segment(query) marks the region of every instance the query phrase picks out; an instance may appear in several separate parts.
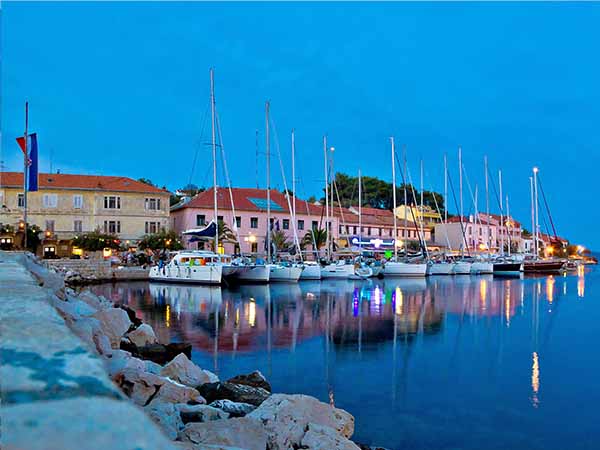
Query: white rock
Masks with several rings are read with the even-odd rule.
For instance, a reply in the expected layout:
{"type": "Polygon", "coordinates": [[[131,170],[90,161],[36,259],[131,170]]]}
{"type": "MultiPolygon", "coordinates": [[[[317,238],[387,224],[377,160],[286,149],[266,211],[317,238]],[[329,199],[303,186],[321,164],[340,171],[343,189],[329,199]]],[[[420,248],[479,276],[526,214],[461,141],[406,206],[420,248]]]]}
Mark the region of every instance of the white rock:
{"type": "Polygon", "coordinates": [[[112,308],[108,309],[100,310],[95,313],[93,317],[97,318],[100,322],[102,329],[109,339],[113,348],[118,348],[120,343],[121,338],[129,329],[131,325],[127,312],[120,308],[112,308]]]}
{"type": "Polygon", "coordinates": [[[139,347],[144,346],[148,344],[153,344],[158,343],[155,333],[151,326],[147,324],[142,324],[137,328],[126,335],[132,343],[139,347]]]}
{"type": "Polygon", "coordinates": [[[186,403],[193,401],[199,404],[206,404],[206,401],[197,390],[191,387],[180,384],[168,378],[159,377],[167,381],[163,384],[160,388],[157,394],[152,401],[176,403],[186,403]]]}
{"type": "Polygon", "coordinates": [[[112,350],[105,360],[107,369],[110,376],[127,369],[131,369],[140,372],[145,372],[146,367],[144,361],[132,356],[129,352],[122,350],[112,350]]]}
{"type": "Polygon", "coordinates": [[[360,448],[353,442],[337,433],[336,431],[329,427],[310,423],[307,430],[302,439],[301,444],[301,448],[309,450],[360,450],[360,448]]]}
{"type": "MultiPolygon", "coordinates": [[[[80,293],[77,298],[78,299],[86,303],[90,306],[98,311],[105,309],[110,309],[113,307],[112,303],[102,296],[98,296],[94,294],[89,290],[85,290],[80,293]]],[[[73,297],[68,297],[71,299],[73,297]]]]}
{"type": "Polygon", "coordinates": [[[71,299],[67,301],[61,300],[56,297],[51,297],[51,304],[60,312],[63,317],[67,317],[76,320],[82,317],[87,316],[91,316],[96,313],[97,310],[93,308],[86,303],[82,301],[74,299],[71,299]]]}
{"type": "Polygon", "coordinates": [[[100,322],[98,319],[91,317],[83,317],[77,320],[69,319],[65,320],[72,332],[85,342],[90,349],[92,350],[96,348],[96,344],[94,340],[97,336],[104,335],[100,322]]]}
{"type": "Polygon", "coordinates": [[[162,368],[160,375],[165,376],[188,386],[196,387],[203,384],[215,382],[219,380],[215,374],[209,371],[200,368],[188,359],[188,358],[184,353],[180,353],[162,368]]]}
{"type": "Polygon", "coordinates": [[[350,438],[354,430],[354,417],[342,409],[335,408],[312,397],[304,395],[273,394],[256,409],[245,417],[258,419],[263,423],[269,436],[269,450],[286,450],[300,444],[309,423],[330,427],[344,437],[350,438]]]}
{"type": "Polygon", "coordinates": [[[179,434],[179,438],[184,441],[188,441],[196,444],[200,444],[201,448],[212,448],[211,445],[218,448],[227,447],[237,447],[249,450],[265,450],[267,447],[267,435],[260,421],[246,417],[226,420],[219,420],[202,423],[188,423],[185,427],[179,434]]]}
{"type": "Polygon", "coordinates": [[[152,361],[148,360],[144,360],[145,367],[145,371],[153,374],[160,375],[160,371],[162,370],[163,366],[152,361]]]}
{"type": "Polygon", "coordinates": [[[244,416],[256,409],[256,406],[246,403],[238,402],[234,402],[230,400],[225,399],[221,400],[216,400],[208,405],[220,409],[234,416],[244,416]]]}
{"type": "Polygon", "coordinates": [[[168,403],[152,402],[151,404],[144,408],[148,414],[162,429],[169,439],[174,440],[177,438],[178,432],[184,428],[184,425],[180,417],[180,415],[174,404],[168,403]]]}
{"type": "Polygon", "coordinates": [[[162,377],[133,369],[123,369],[112,376],[113,381],[121,388],[121,390],[137,404],[141,406],[146,406],[151,398],[157,394],[157,393],[168,380],[162,377]]]}
{"type": "Polygon", "coordinates": [[[97,350],[99,354],[104,355],[108,355],[112,353],[112,349],[110,341],[108,337],[105,334],[93,335],[93,341],[97,350]]]}
{"type": "Polygon", "coordinates": [[[225,419],[229,418],[229,414],[217,408],[212,407],[208,405],[197,405],[177,404],[176,407],[184,423],[193,422],[209,422],[209,421],[225,419]]]}

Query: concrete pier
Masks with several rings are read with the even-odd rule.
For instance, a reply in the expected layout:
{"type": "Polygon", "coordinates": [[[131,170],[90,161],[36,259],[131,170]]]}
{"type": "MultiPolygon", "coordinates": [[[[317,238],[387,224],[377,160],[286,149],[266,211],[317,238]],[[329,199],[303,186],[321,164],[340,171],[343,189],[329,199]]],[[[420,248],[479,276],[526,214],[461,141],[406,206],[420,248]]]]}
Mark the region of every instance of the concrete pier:
{"type": "Polygon", "coordinates": [[[0,252],[0,390],[2,402],[0,410],[1,426],[0,447],[4,449],[106,449],[110,448],[135,449],[170,449],[175,447],[142,411],[125,398],[109,379],[102,362],[95,354],[90,353],[81,340],[72,333],[51,303],[53,296],[60,295],[60,282],[46,277],[51,274],[38,273],[34,275],[30,270],[32,265],[22,253],[0,252]]]}

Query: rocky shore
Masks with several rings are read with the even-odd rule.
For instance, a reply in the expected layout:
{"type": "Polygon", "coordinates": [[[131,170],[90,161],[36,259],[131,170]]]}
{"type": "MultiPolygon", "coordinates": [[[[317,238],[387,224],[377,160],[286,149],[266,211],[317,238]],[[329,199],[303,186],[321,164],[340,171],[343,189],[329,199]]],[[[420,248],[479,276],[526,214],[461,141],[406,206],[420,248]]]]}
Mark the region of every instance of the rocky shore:
{"type": "Polygon", "coordinates": [[[158,342],[152,327],[142,322],[132,309],[112,302],[87,290],[77,291],[65,286],[63,274],[43,268],[30,258],[29,268],[46,287],[50,286],[56,295],[50,301],[74,333],[95,353],[101,358],[108,374],[120,391],[139,407],[159,426],[175,447],[192,450],[209,449],[285,450],[289,449],[342,450],[377,449],[355,443],[350,440],[354,431],[354,417],[349,413],[310,396],[273,393],[270,382],[258,371],[222,380],[215,374],[191,362],[191,346],[187,344],[158,342]]]}

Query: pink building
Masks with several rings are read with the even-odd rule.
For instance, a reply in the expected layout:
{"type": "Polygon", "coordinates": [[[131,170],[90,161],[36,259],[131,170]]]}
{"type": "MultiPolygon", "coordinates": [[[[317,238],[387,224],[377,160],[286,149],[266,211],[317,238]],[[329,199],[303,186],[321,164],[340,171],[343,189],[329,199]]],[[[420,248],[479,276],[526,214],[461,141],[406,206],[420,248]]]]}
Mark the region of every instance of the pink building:
{"type": "MultiPolygon", "coordinates": [[[[224,243],[223,252],[231,254],[264,253],[267,228],[267,193],[265,189],[245,188],[232,188],[230,197],[229,189],[224,188],[217,190],[218,220],[224,222],[232,231],[237,232],[240,244],[224,243]],[[230,207],[232,196],[234,208],[230,207]]],[[[358,207],[344,208],[336,207],[330,220],[331,234],[338,248],[352,246],[348,241],[361,235],[364,249],[370,248],[382,250],[392,247],[395,243],[393,229],[393,212],[372,208],[362,208],[362,233],[359,229],[358,207]]],[[[296,223],[292,224],[286,196],[279,191],[271,190],[271,218],[273,222],[273,229],[283,231],[289,242],[293,244],[294,224],[300,241],[311,228],[325,229],[325,206],[290,197],[290,205],[295,201],[296,223]]],[[[209,189],[192,198],[173,206],[171,210],[171,227],[179,233],[191,228],[203,227],[213,219],[213,190],[209,189]]],[[[405,228],[403,220],[398,220],[397,241],[399,247],[404,240],[419,241],[419,234],[413,222],[408,222],[405,228]]],[[[187,248],[203,248],[204,242],[192,242],[185,238],[187,248]]],[[[425,230],[425,240],[429,241],[431,237],[429,230],[425,230]]],[[[312,250],[310,245],[306,250],[312,250]]]]}

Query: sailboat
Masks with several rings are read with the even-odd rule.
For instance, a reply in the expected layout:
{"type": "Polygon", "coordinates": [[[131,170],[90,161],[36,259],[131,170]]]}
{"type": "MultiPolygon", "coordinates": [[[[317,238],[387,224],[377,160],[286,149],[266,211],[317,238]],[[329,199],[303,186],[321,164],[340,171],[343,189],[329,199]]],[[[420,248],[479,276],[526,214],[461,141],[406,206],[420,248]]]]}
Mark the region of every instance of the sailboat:
{"type": "MultiPolygon", "coordinates": [[[[267,193],[267,237],[266,241],[267,249],[267,261],[266,265],[269,271],[269,281],[275,282],[279,281],[290,282],[298,282],[303,268],[287,262],[281,262],[275,263],[272,261],[271,236],[271,207],[270,184],[270,122],[269,118],[270,104],[268,100],[265,105],[266,135],[266,163],[267,193]]],[[[288,200],[289,203],[289,195],[288,200]]]]}
{"type": "Polygon", "coordinates": [[[538,167],[533,167],[533,184],[532,207],[532,215],[534,218],[534,254],[532,258],[525,259],[523,263],[523,269],[525,273],[537,273],[554,274],[562,272],[565,267],[565,262],[558,259],[543,259],[539,258],[539,214],[538,191],[538,167]]]}
{"type": "MultiPolygon", "coordinates": [[[[394,238],[394,259],[386,262],[384,268],[384,276],[420,277],[425,277],[427,272],[427,264],[423,263],[411,262],[407,260],[403,262],[398,261],[397,243],[397,219],[395,211],[397,206],[396,195],[396,182],[395,159],[395,153],[394,138],[390,136],[391,150],[392,174],[393,208],[394,238]]],[[[404,182],[404,186],[405,206],[407,205],[406,196],[406,176],[404,182]]],[[[404,247],[406,258],[408,254],[406,244],[404,247]]],[[[407,218],[405,209],[405,230],[407,218]]]]}
{"type": "Polygon", "coordinates": [[[460,259],[456,260],[453,270],[453,274],[458,275],[469,275],[471,272],[471,262],[465,259],[464,252],[466,246],[468,249],[468,245],[464,229],[464,221],[463,198],[462,192],[463,184],[462,150],[459,146],[458,152],[459,170],[459,187],[460,195],[459,193],[460,208],[459,212],[460,226],[462,235],[461,254],[460,259]]]}

